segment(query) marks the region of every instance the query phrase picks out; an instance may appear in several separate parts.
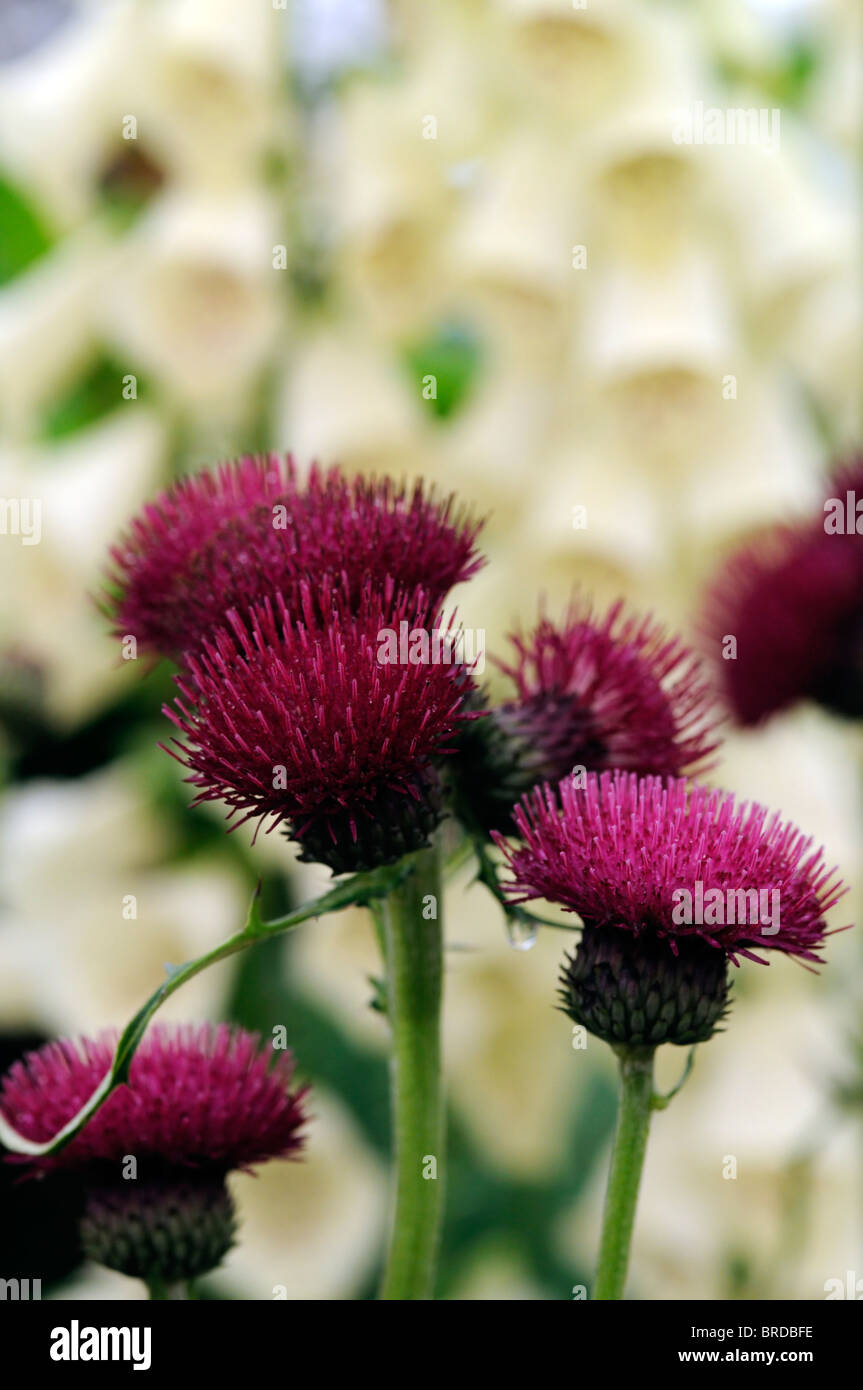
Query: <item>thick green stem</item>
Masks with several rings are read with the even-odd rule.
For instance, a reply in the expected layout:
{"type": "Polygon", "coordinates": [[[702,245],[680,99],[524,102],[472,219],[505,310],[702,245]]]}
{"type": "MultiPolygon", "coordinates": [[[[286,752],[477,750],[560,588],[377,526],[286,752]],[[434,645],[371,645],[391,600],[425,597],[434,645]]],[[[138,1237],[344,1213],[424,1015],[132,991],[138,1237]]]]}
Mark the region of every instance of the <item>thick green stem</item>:
{"type": "Polygon", "coordinates": [[[441,1072],[440,1024],[443,965],[440,870],[436,848],[415,854],[411,874],[384,899],[383,914],[386,936],[387,1010],[392,1034],[391,1088],[395,1170],[395,1191],[387,1262],[380,1297],[386,1300],[419,1300],[432,1298],[442,1206],[445,1133],[441,1072]]]}
{"type": "Polygon", "coordinates": [[[621,1087],[619,1109],[605,1202],[597,1275],[593,1296],[595,1300],[619,1300],[623,1298],[638,1194],[648,1136],[652,1103],[654,1049],[621,1049],[617,1050],[620,1059],[621,1087]]]}

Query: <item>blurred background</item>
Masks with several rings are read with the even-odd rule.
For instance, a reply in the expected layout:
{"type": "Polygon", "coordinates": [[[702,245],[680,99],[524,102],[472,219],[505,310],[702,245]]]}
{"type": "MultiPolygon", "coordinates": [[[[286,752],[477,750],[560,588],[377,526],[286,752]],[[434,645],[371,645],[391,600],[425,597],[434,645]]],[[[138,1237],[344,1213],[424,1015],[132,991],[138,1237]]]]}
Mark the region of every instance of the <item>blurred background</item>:
{"type": "MultiPolygon", "coordinates": [[[[180,769],[158,750],[171,672],[121,662],[95,604],[107,546],[143,499],[200,464],[270,447],[353,469],[429,477],[488,514],[486,570],[455,596],[466,625],[485,629],[493,653],[515,620],[532,621],[540,594],[559,612],[576,585],[604,602],[621,594],[692,636],[705,583],[722,554],[753,529],[811,506],[831,458],[861,441],[860,9],[854,0],[406,0],[0,0],[0,498],[39,500],[38,544],[5,522],[0,542],[0,1067],[46,1037],[122,1024],[174,964],[238,929],[257,876],[273,913],[322,886],[282,840],[224,834],[219,809],[189,811],[180,769]],[[673,121],[697,105],[781,111],[781,140],[771,146],[679,143],[673,121]]],[[[826,1281],[863,1278],[861,946],[858,932],[833,937],[824,973],[813,977],[787,961],[741,969],[729,1031],[701,1050],[687,1089],[653,1125],[630,1286],[640,1298],[824,1298],[826,1281]]],[[[485,891],[462,880],[449,895],[446,1015],[452,1165],[439,1296],[462,1299],[566,1299],[591,1277],[616,1092],[612,1056],[599,1042],[573,1052],[568,1022],[553,1009],[562,938],[547,931],[531,951],[512,950],[485,891]]],[[[173,1018],[234,1018],[267,1034],[283,1023],[315,1096],[307,1160],[235,1180],[244,1226],[239,1246],[207,1288],[213,1298],[351,1299],[373,1296],[386,1220],[387,1110],[384,1024],[369,1007],[377,964],[369,923],[358,910],[322,920],[201,976],[169,1003],[173,1018]]],[[[863,877],[863,741],[855,728],[805,708],[728,742],[712,780],[779,809],[817,836],[851,884],[834,924],[859,918],[863,877]]],[[[56,1298],[138,1298],[137,1284],[81,1265],[64,1190],[12,1189],[7,1169],[0,1179],[0,1276],[38,1277],[56,1298]]],[[[659,1079],[672,1085],[685,1058],[664,1048],[659,1079]]]]}

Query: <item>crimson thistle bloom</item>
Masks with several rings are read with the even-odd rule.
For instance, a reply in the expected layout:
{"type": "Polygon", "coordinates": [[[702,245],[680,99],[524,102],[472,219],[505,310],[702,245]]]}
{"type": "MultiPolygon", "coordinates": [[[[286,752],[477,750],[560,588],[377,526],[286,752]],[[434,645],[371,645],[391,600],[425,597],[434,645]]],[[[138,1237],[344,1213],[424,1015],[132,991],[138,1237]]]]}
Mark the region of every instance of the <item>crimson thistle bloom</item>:
{"type": "Polygon", "coordinates": [[[690,1045],[709,1040],[727,1009],[727,963],[743,957],[760,960],[763,950],[776,950],[806,962],[818,962],[826,931],[824,916],[843,891],[820,851],[798,829],[755,805],[737,805],[730,794],[689,785],[682,779],[663,779],[617,772],[589,775],[583,788],[566,779],[556,790],[546,786],[525,797],[514,816],[523,844],[511,848],[496,834],[515,879],[505,890],[518,901],[542,897],[579,914],[584,925],[576,953],[564,962],[561,1004],[574,1022],[613,1045],[621,1066],[621,1098],[608,1182],[594,1298],[604,1300],[623,1297],[636,1204],[652,1109],[668,1103],[653,1092],[653,1056],[659,1043],[690,1045]]]}
{"type": "Polygon", "coordinates": [[[302,856],[341,873],[407,860],[402,876],[394,875],[377,921],[387,967],[387,1013],[393,1035],[392,1082],[397,1194],[383,1297],[426,1297],[432,1287],[442,1184],[415,1184],[415,1154],[442,1153],[439,1032],[442,931],[436,914],[440,890],[437,850],[429,839],[442,814],[438,758],[452,750],[473,688],[467,672],[452,670],[452,627],[440,628],[439,607],[448,590],[478,570],[477,521],[425,486],[344,477],[336,468],[299,482],[291,461],[271,458],[243,460],[178,484],[141,513],[114,552],[109,606],[118,637],[132,636],[146,653],[173,657],[181,667],[180,696],[166,712],[181,733],[169,750],[188,770],[197,801],[224,799],[234,827],[255,816],[281,826],[301,845],[302,856]],[[400,652],[402,624],[433,643],[431,662],[410,641],[407,664],[396,665],[388,638],[400,652]]]}
{"type": "Polygon", "coordinates": [[[778,526],[730,555],[707,593],[704,624],[724,698],[737,724],[751,727],[800,701],[810,699],[841,715],[859,718],[863,712],[863,534],[857,531],[856,497],[863,501],[863,463],[863,458],[834,474],[821,516],[795,524],[778,526]]]}
{"type": "Polygon", "coordinates": [[[677,775],[699,769],[717,745],[711,713],[712,697],[696,656],[649,617],[628,616],[620,600],[602,617],[594,616],[588,604],[574,601],[560,626],[543,617],[531,635],[513,634],[514,661],[496,663],[514,684],[517,697],[492,709],[465,730],[461,743],[459,796],[479,829],[512,831],[511,812],[518,798],[539,782],[556,782],[575,768],[598,772],[617,768],[644,774],[677,775]]]}
{"type": "MultiPolygon", "coordinates": [[[[127,1084],[115,1090],[87,1124],[66,1146],[50,1156],[9,1155],[7,1162],[26,1164],[29,1177],[63,1169],[80,1175],[86,1198],[81,1230],[85,1252],[91,1259],[156,1286],[194,1279],[214,1268],[234,1244],[234,1208],[224,1180],[231,1171],[248,1169],[271,1158],[297,1158],[304,1142],[306,1088],[290,1090],[295,1063],[287,1050],[270,1057],[257,1036],[226,1026],[153,1027],[134,1054],[127,1084]]],[[[111,1032],[96,1038],[53,1042],[15,1063],[0,1086],[0,1109],[19,1132],[36,1144],[53,1137],[81,1108],[110,1069],[117,1039],[111,1032]]]]}
{"type": "Polygon", "coordinates": [[[451,750],[471,681],[448,664],[387,660],[385,637],[403,622],[420,631],[436,620],[421,594],[396,596],[390,608],[369,588],[356,615],[335,600],[332,622],[322,627],[292,619],[282,598],[252,608],[245,622],[234,611],[188,663],[188,674],[175,678],[183,696],[164,711],[185,737],[173,754],[192,774],[186,779],[199,789],[194,804],[220,798],[232,808],[229,819],[242,812],[233,829],[252,818],[271,817],[270,831],[284,821],[306,859],[328,864],[336,873],[378,867],[425,846],[442,813],[435,759],[451,750]]]}
{"type": "Polygon", "coordinates": [[[280,592],[289,608],[295,607],[303,580],[328,576],[343,584],[350,603],[357,604],[368,580],[382,587],[387,578],[407,590],[421,586],[435,603],[441,601],[452,586],[472,576],[482,563],[474,548],[480,525],[456,507],[453,496],[439,498],[419,480],[410,488],[390,481],[344,476],[336,467],[324,472],[314,465],[305,483],[299,479],[292,459],[270,456],[244,458],[181,480],[143,510],[111,553],[109,608],[117,637],[134,636],[143,652],[180,661],[185,651],[195,651],[231,608],[242,613],[262,599],[280,592]]]}
{"type": "Polygon", "coordinates": [[[804,833],[757,805],[737,804],[731,794],[687,784],[685,780],[590,773],[582,789],[565,779],[557,789],[535,789],[514,813],[523,844],[512,848],[497,836],[515,880],[505,890],[517,901],[543,897],[579,914],[584,924],[581,943],[563,975],[565,1007],[573,1019],[613,1044],[693,1043],[709,1039],[726,1006],[726,963],[744,957],[758,961],[768,949],[819,964],[825,935],[825,914],[841,896],[842,886],[804,833]]]}

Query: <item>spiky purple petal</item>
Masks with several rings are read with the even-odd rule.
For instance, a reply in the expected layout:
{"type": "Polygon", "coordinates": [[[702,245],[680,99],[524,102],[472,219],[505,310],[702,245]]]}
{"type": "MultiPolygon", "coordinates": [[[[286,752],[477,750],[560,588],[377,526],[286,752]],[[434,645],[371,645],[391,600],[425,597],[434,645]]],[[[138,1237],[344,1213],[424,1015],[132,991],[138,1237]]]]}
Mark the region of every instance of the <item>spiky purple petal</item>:
{"type": "Polygon", "coordinates": [[[541,897],[578,913],[587,927],[615,926],[637,934],[645,932],[674,944],[683,937],[698,937],[735,959],[740,955],[759,960],[758,951],[773,950],[818,963],[826,931],[825,916],[844,889],[810,837],[756,804],[737,804],[731,794],[688,784],[684,779],[663,779],[618,773],[589,774],[581,787],[572,778],[531,792],[516,810],[515,821],[523,843],[515,848],[496,835],[515,879],[506,890],[516,902],[541,897]],[[753,890],[779,893],[779,931],[767,933],[759,922],[685,923],[674,920],[681,890],[696,900],[700,882],[704,897],[715,888],[723,893],[753,890]]]}
{"type": "MultiPolygon", "coordinates": [[[[303,1144],[305,1089],[290,1090],[294,1064],[291,1052],[264,1047],[257,1036],[225,1024],[216,1026],[153,1026],[132,1059],[128,1084],[117,1088],[72,1142],[53,1156],[32,1158],[17,1155],[9,1160],[26,1164],[33,1170],[119,1168],[127,1154],[162,1170],[193,1168],[218,1175],[247,1168],[271,1158],[288,1158],[298,1153],[303,1144]]],[[[0,1087],[0,1110],[18,1131],[34,1142],[45,1142],[61,1129],[87,1101],[111,1066],[117,1035],[107,1031],[96,1037],[52,1042],[13,1065],[0,1087]]]]}
{"type": "Polygon", "coordinates": [[[383,479],[344,476],[336,467],[324,471],[313,465],[306,481],[300,480],[291,457],[246,457],[180,480],[140,513],[111,554],[109,608],[118,637],[135,636],[141,652],[180,660],[184,652],[195,651],[231,608],[243,612],[266,597],[281,594],[289,609],[295,608],[302,580],[328,578],[343,585],[352,603],[359,600],[366,583],[422,588],[438,603],[453,585],[472,576],[482,563],[474,545],[481,526],[458,508],[452,496],[440,498],[420,480],[410,486],[383,479]]]}

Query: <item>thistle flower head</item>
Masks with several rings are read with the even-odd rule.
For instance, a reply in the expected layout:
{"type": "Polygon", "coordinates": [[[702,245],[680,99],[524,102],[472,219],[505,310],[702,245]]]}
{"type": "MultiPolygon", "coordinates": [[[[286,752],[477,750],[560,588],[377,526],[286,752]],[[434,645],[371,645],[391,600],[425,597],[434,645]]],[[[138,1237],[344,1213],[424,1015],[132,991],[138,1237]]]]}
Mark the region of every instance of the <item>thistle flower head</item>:
{"type": "Polygon", "coordinates": [[[771,949],[817,963],[826,932],[825,914],[841,895],[841,884],[803,833],[756,805],[737,805],[730,794],[689,785],[682,779],[662,779],[617,772],[588,775],[582,787],[567,779],[555,790],[547,786],[526,796],[514,815],[523,843],[514,849],[496,834],[515,879],[505,890],[517,901],[541,897],[578,913],[584,925],[579,946],[565,961],[561,982],[562,1008],[576,1022],[614,1046],[651,1048],[663,1043],[690,1045],[710,1039],[727,1010],[727,963],[771,949]]]}
{"type": "MultiPolygon", "coordinates": [[[[190,1171],[215,1177],[271,1159],[294,1157],[303,1146],[304,1090],[290,1090],[294,1066],[291,1053],[265,1051],[258,1037],[238,1028],[202,1026],[153,1026],[132,1058],[128,1084],[117,1088],[78,1135],[56,1154],[41,1157],[9,1156],[8,1161],[27,1164],[32,1171],[75,1169],[95,1178],[119,1171],[126,1156],[133,1155],[147,1174],[190,1171]]],[[[93,1039],[53,1041],[11,1066],[0,1088],[0,1109],[17,1131],[36,1143],[50,1139],[80,1110],[110,1069],[117,1037],[108,1031],[93,1039]]]]}
{"type": "Polygon", "coordinates": [[[711,696],[698,661],[678,638],[669,636],[653,619],[626,615],[622,601],[614,604],[603,618],[594,616],[586,604],[575,602],[560,626],[544,617],[530,635],[514,634],[515,660],[497,663],[515,686],[516,698],[492,709],[466,732],[467,788],[475,816],[486,829],[511,829],[510,815],[517,798],[538,782],[559,780],[577,766],[594,772],[617,768],[644,774],[677,775],[698,769],[717,745],[711,711],[711,696]]]}
{"type": "Polygon", "coordinates": [[[421,585],[434,601],[441,601],[451,587],[474,574],[482,562],[474,548],[480,525],[458,509],[452,496],[439,498],[420,481],[409,487],[392,481],[345,477],[336,467],[324,472],[314,465],[305,483],[299,479],[291,457],[247,457],[179,481],[140,513],[111,554],[108,604],[117,636],[134,636],[142,652],[180,660],[184,652],[195,651],[231,608],[243,613],[253,604],[278,592],[291,610],[303,579],[328,575],[339,580],[354,603],[368,580],[382,585],[387,578],[407,590],[421,585]]]}
{"type": "Polygon", "coordinates": [[[737,723],[752,727],[803,699],[811,699],[840,714],[859,718],[863,709],[863,458],[838,469],[830,483],[822,514],[801,523],[778,526],[740,548],[727,559],[708,591],[703,624],[725,701],[737,723]],[[861,501],[860,535],[857,531],[856,498],[861,501]]]}
{"type": "Polygon", "coordinates": [[[341,872],[393,862],[425,844],[439,817],[438,778],[433,759],[451,750],[471,679],[444,662],[393,659],[388,639],[404,623],[419,632],[437,620],[421,594],[395,596],[389,605],[368,587],[356,614],[336,599],[330,621],[322,626],[293,620],[281,599],[256,606],[244,622],[232,611],[225,626],[212,634],[197,657],[190,658],[188,675],[176,678],[182,695],[166,712],[184,737],[173,754],[191,772],[187,780],[198,789],[195,801],[224,799],[239,825],[252,818],[270,817],[270,829],[285,821],[307,857],[341,872]]]}
{"type": "Polygon", "coordinates": [[[295,571],[294,533],[274,527],[275,507],[295,500],[298,487],[293,461],[272,456],[248,457],[178,480],[132,520],[125,535],[110,552],[108,605],[117,637],[134,636],[142,653],[179,659],[185,650],[197,648],[203,636],[221,621],[227,607],[245,607],[280,584],[290,589],[295,571]]]}
{"type": "Polygon", "coordinates": [[[337,574],[345,573],[355,600],[359,598],[366,579],[379,583],[388,576],[403,590],[423,589],[432,605],[440,604],[455,585],[472,577],[484,563],[475,546],[482,524],[457,504],[454,494],[441,497],[420,479],[410,485],[383,478],[345,477],[337,467],[324,471],[312,467],[306,487],[300,491],[292,522],[304,572],[317,573],[319,569],[337,574]]]}
{"type": "MultiPolygon", "coordinates": [[[[80,1177],[85,1197],[79,1232],[86,1257],[132,1277],[164,1283],[194,1279],[217,1266],[234,1242],[236,1225],[233,1202],[225,1180],[230,1171],[249,1168],[267,1159],[296,1157],[304,1144],[304,1090],[290,1090],[294,1064],[289,1052],[268,1054],[257,1037],[237,1028],[204,1026],[154,1027],[140,1045],[131,1062],[128,1083],[114,1090],[88,1123],[61,1151],[48,1156],[9,1155],[8,1161],[27,1165],[30,1175],[63,1169],[80,1177]]],[[[0,1109],[19,1132],[36,1143],[48,1140],[75,1116],[109,1071],[117,1040],[116,1034],[104,1033],[95,1039],[54,1041],[13,1065],[0,1087],[0,1109]]]]}
{"type": "Polygon", "coordinates": [[[587,775],[584,787],[567,778],[556,790],[546,786],[526,796],[514,815],[523,843],[512,849],[497,835],[515,879],[507,890],[515,900],[543,897],[578,913],[586,927],[614,927],[638,936],[644,933],[667,942],[673,952],[684,938],[697,938],[736,962],[739,956],[759,960],[758,952],[772,949],[816,963],[826,934],[825,915],[842,894],[841,885],[809,837],[756,804],[737,803],[731,794],[687,784],[684,779],[661,779],[617,772],[587,775]],[[765,901],[771,910],[771,920],[763,921],[765,901]]]}

